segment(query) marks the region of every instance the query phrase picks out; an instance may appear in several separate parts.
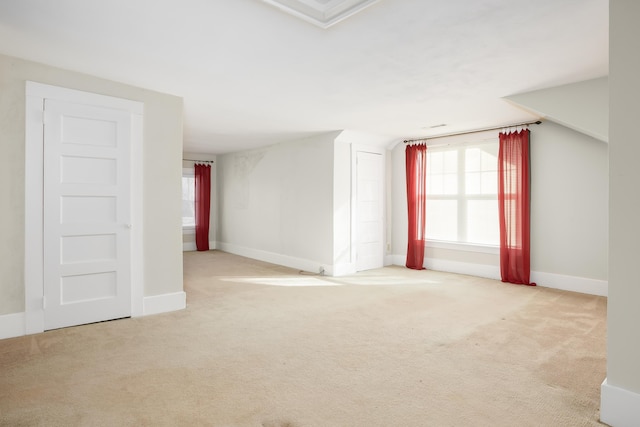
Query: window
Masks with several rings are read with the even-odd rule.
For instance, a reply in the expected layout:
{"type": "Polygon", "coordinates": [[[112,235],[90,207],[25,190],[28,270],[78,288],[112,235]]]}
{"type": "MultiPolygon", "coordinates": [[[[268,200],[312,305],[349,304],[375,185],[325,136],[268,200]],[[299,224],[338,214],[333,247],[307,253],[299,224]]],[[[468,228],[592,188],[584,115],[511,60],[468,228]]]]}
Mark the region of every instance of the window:
{"type": "Polygon", "coordinates": [[[182,225],[183,229],[195,229],[195,177],[193,168],[183,168],[182,179],[182,225]]]}
{"type": "Polygon", "coordinates": [[[497,159],[499,143],[494,141],[456,146],[430,147],[427,152],[427,183],[426,234],[427,240],[432,240],[483,245],[499,245],[499,226],[497,193],[498,189],[497,159]]]}

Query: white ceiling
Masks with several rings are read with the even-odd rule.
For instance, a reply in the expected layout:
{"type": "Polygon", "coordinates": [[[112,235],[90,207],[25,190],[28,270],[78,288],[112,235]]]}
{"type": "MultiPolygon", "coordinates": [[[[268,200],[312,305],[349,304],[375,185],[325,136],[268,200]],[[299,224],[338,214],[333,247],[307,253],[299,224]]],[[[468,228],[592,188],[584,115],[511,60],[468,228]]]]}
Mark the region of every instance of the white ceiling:
{"type": "Polygon", "coordinates": [[[378,134],[388,141],[503,125],[537,118],[501,99],[509,95],[608,75],[608,0],[381,0],[325,30],[258,0],[0,0],[0,53],[7,54],[183,97],[185,120],[184,149],[189,152],[222,153],[266,145],[333,130],[348,129],[378,134]]]}

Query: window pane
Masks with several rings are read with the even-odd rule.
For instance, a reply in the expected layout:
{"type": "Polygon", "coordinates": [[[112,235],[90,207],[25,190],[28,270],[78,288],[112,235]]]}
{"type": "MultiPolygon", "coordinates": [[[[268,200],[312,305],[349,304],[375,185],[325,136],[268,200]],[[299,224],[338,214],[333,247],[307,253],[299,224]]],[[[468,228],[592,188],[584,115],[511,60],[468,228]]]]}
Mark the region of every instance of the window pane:
{"type": "Polygon", "coordinates": [[[450,150],[444,152],[444,173],[457,173],[458,166],[457,165],[458,158],[458,154],[457,150],[450,150]]]}
{"type": "Polygon", "coordinates": [[[194,177],[186,176],[182,176],[182,226],[195,226],[195,207],[194,203],[195,195],[195,181],[194,177]]]}
{"type": "Polygon", "coordinates": [[[498,143],[483,145],[482,150],[482,154],[481,158],[482,162],[482,170],[487,171],[493,171],[497,170],[498,145],[498,143]]]}
{"type": "Polygon", "coordinates": [[[442,175],[432,175],[427,177],[427,194],[438,195],[443,194],[442,189],[443,185],[442,181],[443,179],[442,175]]]}
{"type": "Polygon", "coordinates": [[[465,190],[466,194],[480,194],[482,185],[481,176],[481,172],[467,172],[465,178],[466,178],[465,183],[465,190]]]}
{"type": "Polygon", "coordinates": [[[443,194],[450,195],[454,195],[458,193],[458,179],[457,174],[445,174],[443,177],[443,194]]]}
{"type": "Polygon", "coordinates": [[[454,195],[458,193],[458,173],[457,169],[458,155],[457,149],[452,150],[450,149],[446,151],[427,151],[428,162],[427,171],[427,194],[436,195],[454,195]]]}
{"type": "Polygon", "coordinates": [[[481,170],[481,150],[478,148],[468,148],[465,152],[465,170],[468,172],[475,172],[481,170]]]}
{"type": "Polygon", "coordinates": [[[443,152],[433,152],[427,151],[428,163],[427,174],[443,174],[443,152]]]}
{"type": "Polygon", "coordinates": [[[495,245],[499,245],[499,231],[498,204],[497,200],[469,200],[467,203],[467,239],[468,243],[495,245]]]}
{"type": "Polygon", "coordinates": [[[182,176],[182,200],[188,200],[193,201],[195,196],[195,179],[192,177],[186,177],[182,176]]]}
{"type": "Polygon", "coordinates": [[[497,195],[498,189],[497,171],[482,172],[481,186],[482,188],[482,194],[489,195],[497,195]]]}
{"type": "Polygon", "coordinates": [[[457,200],[431,200],[427,199],[426,214],[426,235],[427,239],[451,241],[457,241],[457,200]]]}
{"type": "Polygon", "coordinates": [[[465,149],[465,166],[466,168],[465,193],[471,195],[481,194],[486,195],[490,195],[497,194],[497,159],[498,143],[487,143],[477,146],[465,149]]]}
{"type": "Polygon", "coordinates": [[[458,174],[427,174],[427,194],[437,195],[446,194],[458,194],[458,174]]]}
{"type": "Polygon", "coordinates": [[[427,216],[426,233],[427,239],[469,243],[497,245],[499,240],[499,231],[497,201],[497,157],[499,145],[497,139],[489,142],[484,141],[477,144],[431,148],[427,153],[428,162],[427,177],[427,216]]]}
{"type": "Polygon", "coordinates": [[[427,194],[436,195],[453,195],[457,194],[458,190],[458,179],[457,174],[440,174],[436,175],[431,175],[427,176],[427,194]]]}

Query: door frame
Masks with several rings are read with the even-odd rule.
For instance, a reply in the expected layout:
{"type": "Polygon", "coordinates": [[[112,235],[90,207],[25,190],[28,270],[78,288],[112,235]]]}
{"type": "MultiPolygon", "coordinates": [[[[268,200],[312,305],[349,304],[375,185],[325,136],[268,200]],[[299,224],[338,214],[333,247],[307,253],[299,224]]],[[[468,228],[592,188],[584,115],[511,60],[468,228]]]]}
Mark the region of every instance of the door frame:
{"type": "Polygon", "coordinates": [[[24,270],[25,292],[25,334],[44,332],[44,271],[43,247],[44,243],[43,214],[43,195],[44,135],[43,131],[44,119],[44,99],[51,99],[80,104],[93,105],[127,111],[131,114],[131,175],[130,187],[131,225],[131,317],[143,316],[143,230],[142,201],[143,169],[142,155],[143,137],[143,103],[141,102],[27,81],[26,86],[25,127],[25,245],[24,270]]]}
{"type": "Polygon", "coordinates": [[[374,154],[381,155],[382,167],[382,174],[381,178],[383,183],[381,196],[382,204],[381,208],[382,218],[382,228],[381,232],[383,241],[382,256],[384,267],[387,250],[387,236],[386,229],[387,225],[386,194],[386,151],[384,148],[362,144],[352,144],[351,147],[351,260],[353,272],[357,272],[357,246],[358,242],[357,229],[358,212],[357,211],[357,152],[364,152],[374,154]]]}

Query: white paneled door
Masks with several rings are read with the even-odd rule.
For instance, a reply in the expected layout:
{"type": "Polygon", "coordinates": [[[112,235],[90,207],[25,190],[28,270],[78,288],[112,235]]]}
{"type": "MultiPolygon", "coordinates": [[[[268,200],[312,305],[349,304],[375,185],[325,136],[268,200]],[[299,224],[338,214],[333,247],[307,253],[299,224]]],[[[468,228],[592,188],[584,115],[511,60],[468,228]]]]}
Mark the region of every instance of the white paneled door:
{"type": "Polygon", "coordinates": [[[44,230],[43,265],[44,281],[44,323],[46,330],[131,316],[130,241],[130,157],[131,115],[126,111],[46,99],[44,107],[44,230]]]}
{"type": "Polygon", "coordinates": [[[383,155],[362,151],[356,151],[356,237],[357,241],[356,256],[356,270],[360,271],[383,267],[384,262],[383,213],[383,155]]]}

